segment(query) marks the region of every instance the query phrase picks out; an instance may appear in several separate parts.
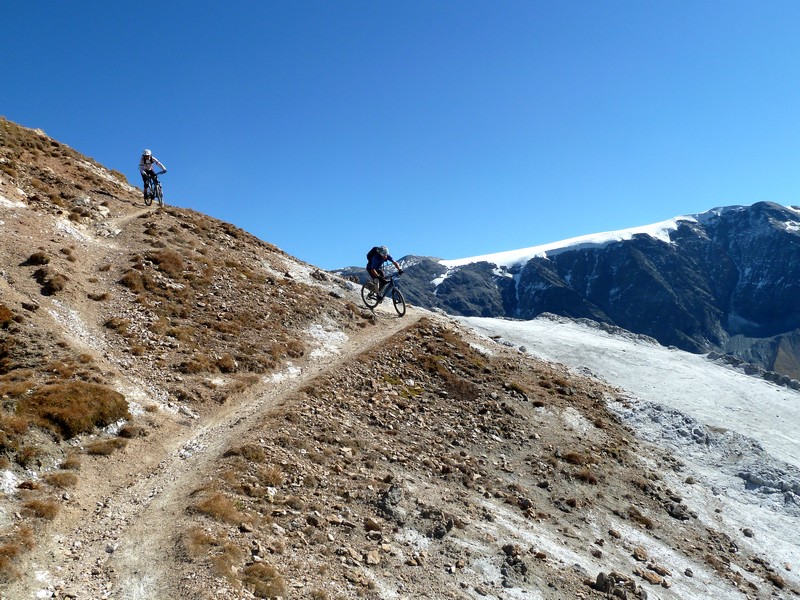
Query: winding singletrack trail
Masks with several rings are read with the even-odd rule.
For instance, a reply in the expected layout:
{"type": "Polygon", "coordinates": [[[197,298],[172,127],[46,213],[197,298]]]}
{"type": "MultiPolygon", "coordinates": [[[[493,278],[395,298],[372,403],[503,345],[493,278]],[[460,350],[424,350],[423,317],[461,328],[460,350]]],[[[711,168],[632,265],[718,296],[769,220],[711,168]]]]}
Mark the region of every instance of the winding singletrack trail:
{"type": "Polygon", "coordinates": [[[142,600],[180,598],[178,583],[180,571],[173,548],[178,518],[183,513],[188,494],[199,487],[218,457],[248,431],[258,419],[280,405],[282,401],[317,377],[338,368],[370,348],[377,347],[393,335],[411,326],[428,312],[410,307],[404,318],[378,310],[376,325],[348,332],[349,337],[337,351],[298,362],[289,371],[255,385],[236,397],[232,397],[211,416],[192,421],[181,416],[159,413],[162,424],[147,437],[131,440],[125,451],[103,458],[86,458],[77,487],[68,492],[69,498],[56,520],[48,526],[27,559],[22,577],[0,593],[1,600],[16,600],[57,597],[81,600],[142,600]]]}

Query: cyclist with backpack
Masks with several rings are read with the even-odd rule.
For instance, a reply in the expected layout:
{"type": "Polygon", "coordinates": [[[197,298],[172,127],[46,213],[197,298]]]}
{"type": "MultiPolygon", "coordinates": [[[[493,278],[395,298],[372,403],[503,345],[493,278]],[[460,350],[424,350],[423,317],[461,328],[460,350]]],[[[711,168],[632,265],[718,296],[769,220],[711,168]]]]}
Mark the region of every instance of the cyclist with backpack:
{"type": "Polygon", "coordinates": [[[380,293],[380,291],[388,281],[385,277],[382,267],[385,262],[390,261],[401,275],[404,271],[400,266],[389,254],[387,246],[375,246],[367,254],[368,263],[366,269],[373,281],[373,288],[376,293],[380,293]]]}
{"type": "Polygon", "coordinates": [[[159,174],[166,173],[166,167],[155,157],[154,157],[149,149],[145,149],[142,154],[139,165],[139,169],[143,180],[143,193],[145,199],[153,196],[153,187],[152,185],[148,191],[148,183],[159,174]],[[154,164],[159,166],[161,169],[161,173],[155,173],[154,168],[154,164]]]}

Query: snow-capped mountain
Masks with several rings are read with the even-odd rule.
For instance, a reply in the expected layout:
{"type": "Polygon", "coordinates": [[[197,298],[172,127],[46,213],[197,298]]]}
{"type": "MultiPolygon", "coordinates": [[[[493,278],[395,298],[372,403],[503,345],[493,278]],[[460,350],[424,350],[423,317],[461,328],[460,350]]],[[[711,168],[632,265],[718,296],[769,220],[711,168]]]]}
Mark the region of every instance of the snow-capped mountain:
{"type": "Polygon", "coordinates": [[[700,214],[678,217],[655,225],[579,237],[530,248],[454,260],[408,257],[409,266],[403,284],[412,302],[430,308],[438,308],[455,315],[531,319],[543,313],[596,320],[653,337],[662,344],[697,353],[716,351],[732,354],[745,361],[792,378],[800,378],[800,208],[763,202],[752,205],[719,208],[700,214]]]}

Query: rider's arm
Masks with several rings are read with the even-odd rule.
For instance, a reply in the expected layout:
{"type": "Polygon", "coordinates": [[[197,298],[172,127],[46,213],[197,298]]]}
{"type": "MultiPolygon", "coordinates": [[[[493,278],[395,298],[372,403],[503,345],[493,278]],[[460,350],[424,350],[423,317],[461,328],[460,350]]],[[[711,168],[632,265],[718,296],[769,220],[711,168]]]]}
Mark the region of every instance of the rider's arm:
{"type": "Polygon", "coordinates": [[[153,163],[157,164],[162,170],[162,171],[166,172],[167,169],[166,168],[158,159],[153,156],[153,163]]]}

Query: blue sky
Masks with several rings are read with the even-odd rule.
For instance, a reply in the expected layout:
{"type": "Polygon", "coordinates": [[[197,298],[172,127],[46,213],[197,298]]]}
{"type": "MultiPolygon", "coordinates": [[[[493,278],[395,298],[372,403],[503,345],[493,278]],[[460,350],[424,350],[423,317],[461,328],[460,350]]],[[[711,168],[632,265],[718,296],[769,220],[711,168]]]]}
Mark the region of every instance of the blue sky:
{"type": "Polygon", "coordinates": [[[414,253],[452,259],[532,246],[581,235],[643,225],[719,206],[769,201],[797,205],[800,157],[799,2],[651,1],[302,0],[129,2],[33,0],[6,3],[2,11],[3,84],[0,90],[0,115],[27,127],[35,127],[141,184],[136,167],[141,150],[147,146],[170,170],[163,178],[167,202],[203,212],[236,225],[323,269],[362,264],[371,245],[387,244],[395,257],[414,253]]]}

